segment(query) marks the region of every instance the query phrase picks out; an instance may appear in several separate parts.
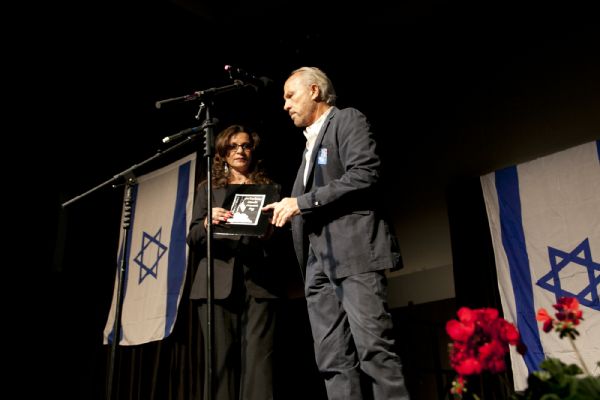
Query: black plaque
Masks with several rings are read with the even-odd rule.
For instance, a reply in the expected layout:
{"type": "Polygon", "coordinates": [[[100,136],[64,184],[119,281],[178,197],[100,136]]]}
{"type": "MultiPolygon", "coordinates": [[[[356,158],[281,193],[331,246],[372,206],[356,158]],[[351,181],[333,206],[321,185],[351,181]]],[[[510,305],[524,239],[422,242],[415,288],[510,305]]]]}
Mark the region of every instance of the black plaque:
{"type": "Polygon", "coordinates": [[[223,205],[223,207],[233,212],[234,216],[225,223],[213,225],[214,233],[217,236],[241,235],[258,236],[265,234],[268,226],[271,213],[266,213],[262,211],[262,207],[280,199],[280,186],[276,184],[266,185],[244,184],[239,185],[238,184],[228,185],[223,205]]]}

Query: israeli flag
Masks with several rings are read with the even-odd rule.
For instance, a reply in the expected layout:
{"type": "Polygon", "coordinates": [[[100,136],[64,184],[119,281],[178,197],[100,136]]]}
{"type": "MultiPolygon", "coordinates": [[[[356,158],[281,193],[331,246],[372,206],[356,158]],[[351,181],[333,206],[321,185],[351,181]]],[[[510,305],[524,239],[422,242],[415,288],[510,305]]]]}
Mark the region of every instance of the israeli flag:
{"type": "MultiPolygon", "coordinates": [[[[192,154],[163,168],[138,178],[132,192],[132,201],[130,239],[126,249],[119,248],[117,266],[121,265],[121,260],[124,252],[126,259],[123,286],[120,345],[136,345],[163,339],[171,333],[174,325],[185,279],[188,251],[186,244],[187,229],[190,223],[193,200],[196,155],[192,154]]],[[[114,339],[114,327],[117,293],[117,280],[115,286],[112,304],[104,331],[104,344],[111,343],[114,339]]],[[[120,248],[123,246],[123,230],[121,230],[120,248]]]]}
{"type": "Polygon", "coordinates": [[[535,319],[538,308],[545,308],[553,318],[556,311],[552,306],[561,296],[578,298],[584,319],[578,328],[581,335],[574,341],[589,369],[594,375],[600,374],[600,369],[596,364],[600,359],[600,310],[599,295],[600,273],[600,141],[595,141],[485,175],[480,178],[484,196],[494,249],[501,301],[505,318],[516,325],[528,350],[526,356],[521,356],[511,347],[511,359],[515,390],[526,390],[528,373],[539,369],[540,362],[546,357],[560,358],[564,363],[581,365],[568,339],[560,339],[556,332],[543,333],[542,324],[535,319]]]}

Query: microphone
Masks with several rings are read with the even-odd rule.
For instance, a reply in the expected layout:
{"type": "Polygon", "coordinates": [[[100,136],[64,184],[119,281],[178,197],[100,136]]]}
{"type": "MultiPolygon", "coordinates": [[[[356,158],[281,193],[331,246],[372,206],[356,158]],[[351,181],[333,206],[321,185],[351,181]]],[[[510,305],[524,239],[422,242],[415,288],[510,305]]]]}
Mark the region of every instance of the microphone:
{"type": "Polygon", "coordinates": [[[178,139],[184,136],[197,133],[201,131],[205,128],[205,127],[204,123],[203,125],[185,129],[173,135],[165,137],[162,140],[163,143],[168,143],[178,139]]]}
{"type": "Polygon", "coordinates": [[[269,86],[273,83],[273,80],[267,77],[263,76],[257,76],[241,68],[230,65],[225,65],[224,69],[229,73],[230,79],[235,80],[239,80],[246,84],[253,86],[256,89],[263,88],[269,86]]]}

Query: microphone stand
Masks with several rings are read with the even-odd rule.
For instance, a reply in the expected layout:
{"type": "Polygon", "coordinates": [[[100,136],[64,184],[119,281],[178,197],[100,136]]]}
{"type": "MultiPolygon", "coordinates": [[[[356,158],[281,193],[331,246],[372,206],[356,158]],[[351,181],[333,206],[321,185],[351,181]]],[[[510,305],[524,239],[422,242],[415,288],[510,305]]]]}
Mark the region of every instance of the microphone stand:
{"type": "Polygon", "coordinates": [[[113,391],[113,383],[115,367],[116,352],[116,348],[120,335],[120,326],[122,299],[122,283],[127,262],[128,254],[128,249],[130,241],[130,230],[131,212],[133,204],[132,195],[133,187],[137,184],[136,179],[133,177],[127,179],[124,198],[123,227],[124,232],[121,246],[119,268],[117,272],[117,293],[115,307],[115,318],[113,324],[113,339],[111,343],[110,360],[108,373],[107,394],[107,399],[111,400],[113,391]]]}
{"type": "Polygon", "coordinates": [[[206,157],[207,177],[207,245],[207,325],[208,328],[206,346],[207,352],[207,386],[208,400],[214,399],[216,391],[214,366],[215,364],[214,343],[214,264],[212,252],[213,231],[212,222],[212,194],[213,190],[212,177],[212,167],[214,155],[214,133],[213,126],[216,124],[211,121],[211,111],[209,106],[206,106],[206,119],[203,125],[206,125],[205,132],[205,139],[204,156],[206,157]]]}
{"type": "Polygon", "coordinates": [[[213,106],[213,97],[220,94],[247,87],[253,87],[252,83],[236,79],[232,84],[228,85],[195,92],[190,95],[181,96],[157,101],[154,106],[159,110],[164,104],[202,100],[199,111],[194,118],[199,119],[203,110],[205,110],[205,119],[202,125],[204,132],[205,139],[204,154],[206,158],[207,178],[207,222],[207,299],[207,326],[208,330],[206,340],[206,358],[207,388],[208,400],[213,400],[215,397],[215,375],[214,366],[215,362],[214,347],[214,284],[213,280],[214,270],[214,264],[212,252],[213,231],[212,222],[212,168],[214,153],[214,134],[213,127],[219,121],[216,119],[212,120],[210,107],[213,106]]]}
{"type": "Polygon", "coordinates": [[[187,129],[191,132],[184,140],[164,150],[158,150],[157,153],[142,162],[135,164],[127,169],[117,174],[111,178],[81,194],[61,204],[62,208],[63,208],[107,185],[112,184],[113,188],[118,187],[114,183],[124,178],[126,179],[131,178],[135,179],[134,170],[136,170],[150,162],[155,160],[168,153],[196,139],[200,130],[204,129],[203,125],[187,129]]]}
{"type": "Polygon", "coordinates": [[[108,180],[77,196],[61,204],[63,208],[105,186],[112,184],[113,189],[119,186],[114,183],[124,178],[126,187],[125,189],[123,213],[123,236],[120,254],[120,260],[117,273],[117,283],[115,309],[115,315],[113,331],[113,339],[111,343],[110,360],[108,373],[107,392],[107,399],[111,400],[113,392],[113,379],[115,371],[116,347],[120,337],[120,325],[122,301],[122,282],[128,258],[128,249],[130,241],[130,222],[132,206],[133,206],[132,193],[134,187],[137,183],[134,171],[150,162],[171,152],[196,139],[200,130],[207,128],[204,124],[200,126],[188,129],[191,133],[182,141],[164,150],[160,150],[154,155],[140,163],[136,164],[117,174],[108,180]]]}

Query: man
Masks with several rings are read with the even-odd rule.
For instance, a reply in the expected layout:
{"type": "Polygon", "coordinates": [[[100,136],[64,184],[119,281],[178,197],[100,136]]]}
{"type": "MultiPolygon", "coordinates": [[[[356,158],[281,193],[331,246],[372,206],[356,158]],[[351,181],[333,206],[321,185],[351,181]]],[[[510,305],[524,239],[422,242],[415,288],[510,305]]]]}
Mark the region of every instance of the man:
{"type": "Polygon", "coordinates": [[[372,386],[372,397],[376,400],[408,399],[400,359],[393,350],[392,321],[386,309],[387,289],[385,270],[395,266],[399,258],[395,240],[379,210],[380,196],[377,192],[380,163],[373,136],[365,116],[354,108],[338,109],[335,105],[336,95],[332,83],[322,70],[312,67],[303,67],[292,72],[284,86],[284,110],[288,112],[296,127],[303,128],[308,143],[290,197],[264,207],[264,211],[273,210],[272,223],[279,227],[291,220],[295,251],[301,266],[306,268],[305,291],[318,368],[324,380],[329,400],[362,399],[361,386],[361,370],[372,386]]]}

